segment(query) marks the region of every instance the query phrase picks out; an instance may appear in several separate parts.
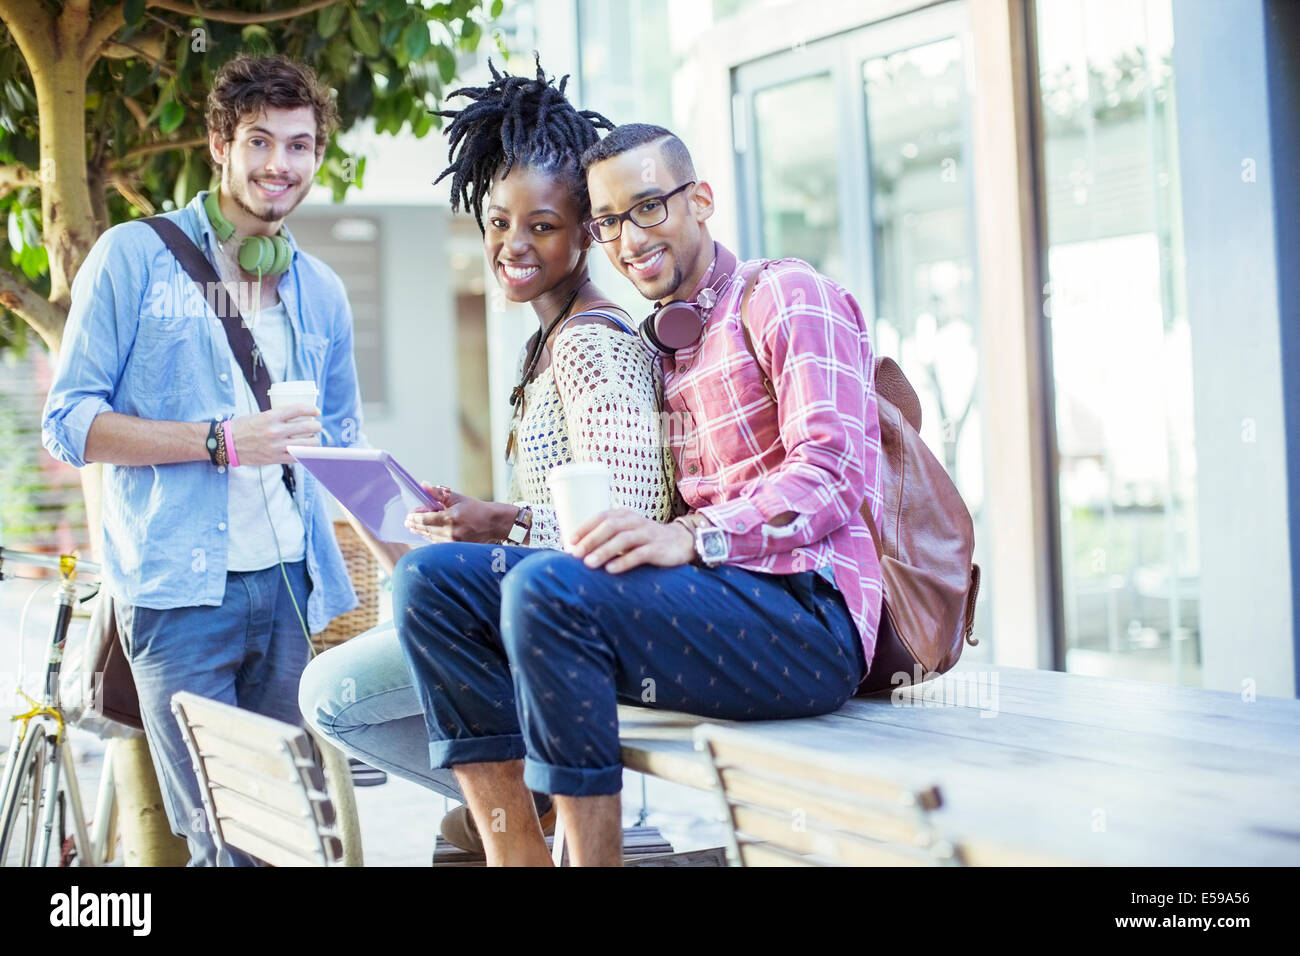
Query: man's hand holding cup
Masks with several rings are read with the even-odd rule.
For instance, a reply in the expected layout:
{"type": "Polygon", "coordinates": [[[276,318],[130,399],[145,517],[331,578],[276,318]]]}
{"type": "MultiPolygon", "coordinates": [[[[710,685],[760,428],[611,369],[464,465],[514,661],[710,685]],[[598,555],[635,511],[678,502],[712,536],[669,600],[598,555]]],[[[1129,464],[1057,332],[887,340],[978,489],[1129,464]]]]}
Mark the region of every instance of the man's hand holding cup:
{"type": "Polygon", "coordinates": [[[316,406],[317,386],[313,380],[274,383],[270,389],[271,410],[235,418],[231,423],[231,431],[240,465],[262,466],[280,464],[293,464],[295,460],[286,450],[288,445],[319,445],[321,432],[320,411],[316,406]]]}

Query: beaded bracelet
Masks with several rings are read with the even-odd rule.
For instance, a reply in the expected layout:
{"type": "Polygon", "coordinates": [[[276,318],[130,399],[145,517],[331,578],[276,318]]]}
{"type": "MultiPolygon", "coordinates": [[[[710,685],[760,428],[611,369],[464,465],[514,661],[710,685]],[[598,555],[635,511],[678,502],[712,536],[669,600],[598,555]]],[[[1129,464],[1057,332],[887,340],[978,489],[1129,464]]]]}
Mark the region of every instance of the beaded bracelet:
{"type": "Polygon", "coordinates": [[[218,445],[215,457],[218,467],[225,467],[228,463],[228,458],[225,438],[224,429],[218,428],[215,433],[218,445]]]}

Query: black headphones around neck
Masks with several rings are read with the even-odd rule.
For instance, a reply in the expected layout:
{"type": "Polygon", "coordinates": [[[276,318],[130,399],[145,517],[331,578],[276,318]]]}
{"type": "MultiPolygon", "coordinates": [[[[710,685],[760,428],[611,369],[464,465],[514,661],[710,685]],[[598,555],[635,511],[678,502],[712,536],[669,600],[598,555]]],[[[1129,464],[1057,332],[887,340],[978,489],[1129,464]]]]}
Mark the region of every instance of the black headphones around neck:
{"type": "Polygon", "coordinates": [[[671,356],[678,350],[692,346],[700,340],[709,316],[738,265],[736,258],[729,250],[716,243],[712,280],[696,297],[694,301],[673,300],[659,305],[640,325],[639,332],[643,342],[658,353],[671,356]]]}

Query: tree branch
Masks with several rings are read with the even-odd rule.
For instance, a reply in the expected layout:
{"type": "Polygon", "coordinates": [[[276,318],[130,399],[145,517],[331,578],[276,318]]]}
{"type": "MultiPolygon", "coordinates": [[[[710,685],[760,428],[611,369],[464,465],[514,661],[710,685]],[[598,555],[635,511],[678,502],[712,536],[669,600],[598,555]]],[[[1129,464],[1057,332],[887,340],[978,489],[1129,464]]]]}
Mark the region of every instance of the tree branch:
{"type": "Polygon", "coordinates": [[[144,110],[133,98],[129,97],[123,96],[122,101],[123,104],[135,119],[140,130],[143,131],[148,125],[148,117],[144,110]]]}
{"type": "Polygon", "coordinates": [[[29,65],[35,62],[44,63],[52,61],[55,56],[55,22],[42,5],[20,0],[0,0],[0,19],[8,28],[24,59],[29,65]]]}
{"type": "Polygon", "coordinates": [[[186,3],[179,0],[149,0],[148,6],[184,15],[220,22],[235,24],[256,24],[289,20],[334,5],[342,0],[311,0],[296,8],[289,10],[258,12],[248,12],[203,9],[196,3],[186,3]]]}
{"type": "Polygon", "coordinates": [[[107,200],[105,180],[107,173],[101,165],[94,165],[88,171],[88,186],[90,190],[91,200],[96,222],[96,230],[101,233],[110,227],[110,215],[107,200]]]}
{"type": "Polygon", "coordinates": [[[114,172],[108,174],[105,178],[105,185],[113,187],[129,202],[147,215],[153,215],[156,210],[151,201],[137,190],[135,184],[131,178],[120,173],[114,172]]]}
{"type": "Polygon", "coordinates": [[[119,4],[107,9],[101,17],[90,24],[82,50],[83,72],[88,74],[110,40],[124,25],[123,5],[119,4]]]}
{"type": "Polygon", "coordinates": [[[19,188],[40,185],[40,178],[37,173],[24,166],[16,164],[0,165],[0,198],[19,188]]]}
{"type": "Polygon", "coordinates": [[[66,0],[63,10],[56,22],[56,29],[60,50],[80,49],[91,24],[89,13],[90,0],[66,0]]]}
{"type": "Polygon", "coordinates": [[[5,269],[0,268],[0,305],[14,313],[27,322],[41,337],[52,351],[56,351],[61,338],[65,317],[52,303],[45,299],[17,276],[5,269]]]}
{"type": "Polygon", "coordinates": [[[133,38],[134,42],[111,40],[104,45],[100,55],[113,59],[128,59],[134,57],[141,57],[158,66],[172,76],[176,75],[174,70],[163,61],[165,50],[165,37],[156,35],[133,38]]]}
{"type": "Polygon", "coordinates": [[[207,137],[195,137],[190,139],[173,142],[156,143],[133,148],[117,160],[117,165],[137,158],[159,152],[163,152],[175,149],[190,149],[208,143],[207,137]]]}

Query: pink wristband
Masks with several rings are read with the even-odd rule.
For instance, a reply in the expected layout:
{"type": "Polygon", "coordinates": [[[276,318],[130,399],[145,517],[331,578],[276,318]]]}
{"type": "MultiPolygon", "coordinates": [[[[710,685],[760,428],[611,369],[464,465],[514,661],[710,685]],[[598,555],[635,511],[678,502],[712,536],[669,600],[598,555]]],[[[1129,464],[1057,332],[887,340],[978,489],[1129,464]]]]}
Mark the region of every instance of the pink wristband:
{"type": "Polygon", "coordinates": [[[228,462],[230,467],[239,467],[239,462],[234,443],[232,431],[231,420],[227,419],[222,422],[224,436],[228,462]]]}

